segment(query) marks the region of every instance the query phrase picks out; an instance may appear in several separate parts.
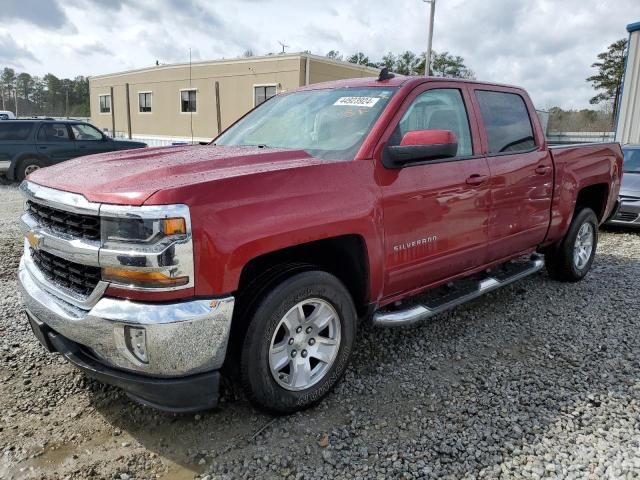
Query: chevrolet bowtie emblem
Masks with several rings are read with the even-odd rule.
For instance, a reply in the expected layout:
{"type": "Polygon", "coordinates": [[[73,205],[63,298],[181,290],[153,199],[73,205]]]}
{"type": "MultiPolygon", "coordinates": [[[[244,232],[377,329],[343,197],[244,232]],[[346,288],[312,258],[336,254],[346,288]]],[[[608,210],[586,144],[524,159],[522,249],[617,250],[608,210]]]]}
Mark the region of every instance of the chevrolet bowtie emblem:
{"type": "Polygon", "coordinates": [[[32,231],[29,231],[26,236],[30,246],[35,250],[37,250],[40,248],[42,241],[42,236],[32,231]]]}

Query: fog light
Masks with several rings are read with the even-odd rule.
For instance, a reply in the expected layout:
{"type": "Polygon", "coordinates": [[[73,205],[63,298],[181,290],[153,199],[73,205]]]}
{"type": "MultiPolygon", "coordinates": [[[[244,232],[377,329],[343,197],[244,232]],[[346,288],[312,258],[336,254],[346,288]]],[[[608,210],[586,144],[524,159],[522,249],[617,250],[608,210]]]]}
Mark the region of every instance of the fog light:
{"type": "Polygon", "coordinates": [[[128,349],[132,354],[136,358],[143,363],[148,363],[148,359],[146,341],[146,332],[144,328],[125,326],[124,331],[125,343],[128,349]]]}

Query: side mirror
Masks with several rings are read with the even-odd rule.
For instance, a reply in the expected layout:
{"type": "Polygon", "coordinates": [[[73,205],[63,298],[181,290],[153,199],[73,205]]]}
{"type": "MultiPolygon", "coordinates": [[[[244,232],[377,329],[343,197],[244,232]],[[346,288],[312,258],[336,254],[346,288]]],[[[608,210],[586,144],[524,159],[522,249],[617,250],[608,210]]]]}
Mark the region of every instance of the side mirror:
{"type": "Polygon", "coordinates": [[[387,160],[385,164],[389,163],[393,164],[388,166],[398,168],[414,162],[419,162],[447,158],[451,158],[456,156],[458,148],[457,138],[454,132],[449,130],[437,130],[419,130],[407,132],[402,139],[400,145],[387,146],[387,160]]]}

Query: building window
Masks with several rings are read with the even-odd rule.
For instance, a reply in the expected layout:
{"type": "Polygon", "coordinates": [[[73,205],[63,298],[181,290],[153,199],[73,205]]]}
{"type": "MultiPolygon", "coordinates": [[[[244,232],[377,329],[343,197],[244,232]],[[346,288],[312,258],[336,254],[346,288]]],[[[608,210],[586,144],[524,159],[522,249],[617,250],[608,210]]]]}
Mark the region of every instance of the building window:
{"type": "Polygon", "coordinates": [[[268,86],[254,86],[254,106],[258,106],[270,98],[276,95],[276,85],[270,85],[268,86]]]}
{"type": "Polygon", "coordinates": [[[183,113],[196,112],[196,95],[197,93],[195,89],[191,90],[181,90],[181,112],[183,113]]]}
{"type": "Polygon", "coordinates": [[[111,95],[101,95],[99,96],[100,106],[100,113],[111,113],[111,95]]]}
{"type": "Polygon", "coordinates": [[[147,113],[152,111],[152,92],[139,92],[139,112],[147,113]]]}

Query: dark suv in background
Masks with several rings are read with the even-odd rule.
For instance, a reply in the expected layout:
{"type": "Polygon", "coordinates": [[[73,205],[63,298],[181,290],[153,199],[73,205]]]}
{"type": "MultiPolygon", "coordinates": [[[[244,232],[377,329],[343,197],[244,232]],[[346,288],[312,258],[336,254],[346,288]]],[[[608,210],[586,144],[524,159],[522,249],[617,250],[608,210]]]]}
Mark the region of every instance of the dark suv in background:
{"type": "Polygon", "coordinates": [[[114,141],[95,127],[85,122],[70,120],[8,120],[0,122],[0,174],[5,173],[8,179],[21,181],[29,174],[37,169],[65,161],[76,157],[112,151],[146,147],[146,143],[131,141],[114,141]]]}

